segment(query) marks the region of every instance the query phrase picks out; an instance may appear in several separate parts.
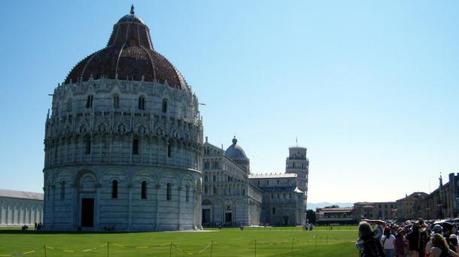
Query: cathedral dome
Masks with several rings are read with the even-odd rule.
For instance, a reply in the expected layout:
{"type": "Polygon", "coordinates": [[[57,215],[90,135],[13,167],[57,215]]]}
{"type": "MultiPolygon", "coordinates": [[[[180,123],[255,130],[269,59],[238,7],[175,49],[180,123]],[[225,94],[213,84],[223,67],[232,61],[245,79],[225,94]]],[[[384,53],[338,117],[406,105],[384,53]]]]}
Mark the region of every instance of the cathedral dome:
{"type": "Polygon", "coordinates": [[[93,79],[106,78],[123,80],[146,81],[157,81],[177,89],[188,89],[187,83],[179,71],[163,56],[154,50],[150,35],[149,29],[140,18],[135,15],[133,6],[130,13],[124,16],[115,24],[107,46],[83,59],[71,70],[65,81],[66,84],[93,79]]]}
{"type": "Polygon", "coordinates": [[[246,160],[248,159],[246,155],[244,150],[237,144],[237,139],[235,138],[233,138],[232,143],[232,145],[227,148],[225,152],[225,156],[233,160],[246,160]]]}

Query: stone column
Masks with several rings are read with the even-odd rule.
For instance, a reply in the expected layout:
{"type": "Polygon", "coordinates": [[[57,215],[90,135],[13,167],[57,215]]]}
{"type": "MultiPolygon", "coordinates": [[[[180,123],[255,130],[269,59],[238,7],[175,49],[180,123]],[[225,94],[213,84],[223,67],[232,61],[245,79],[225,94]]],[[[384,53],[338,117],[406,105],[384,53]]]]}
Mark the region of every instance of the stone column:
{"type": "Polygon", "coordinates": [[[96,183],[95,191],[96,189],[95,195],[95,199],[94,208],[95,214],[94,212],[95,217],[94,228],[96,230],[101,228],[99,228],[100,216],[100,188],[103,186],[99,183],[96,183]]]}
{"type": "Polygon", "coordinates": [[[132,220],[132,184],[129,184],[128,187],[128,229],[131,230],[132,220]]]}
{"type": "MultiPolygon", "coordinates": [[[[79,225],[79,220],[78,222],[79,213],[78,215],[80,201],[78,192],[78,188],[77,184],[73,183],[71,186],[72,190],[72,200],[71,211],[73,218],[73,228],[76,229],[77,229],[79,225]]],[[[37,209],[37,216],[36,218],[38,223],[39,221],[39,212],[37,209]]]]}
{"type": "Polygon", "coordinates": [[[201,215],[202,209],[201,204],[202,198],[201,194],[202,190],[202,185],[201,178],[200,176],[197,178],[198,184],[196,201],[196,205],[197,207],[195,211],[196,219],[197,229],[202,229],[202,213],[201,215]]]}
{"type": "Polygon", "coordinates": [[[159,229],[158,225],[159,226],[159,194],[160,185],[158,182],[155,187],[156,192],[155,197],[156,198],[155,205],[155,213],[156,211],[155,218],[155,230],[157,230],[159,229]]]}
{"type": "Polygon", "coordinates": [[[8,202],[6,202],[6,206],[5,211],[6,211],[5,220],[5,224],[8,225],[9,223],[9,211],[10,207],[8,202]]]}
{"type": "Polygon", "coordinates": [[[51,204],[52,214],[50,215],[51,217],[51,229],[55,228],[54,227],[54,214],[56,213],[55,210],[55,186],[53,186],[55,185],[51,186],[51,204]]]}
{"type": "Polygon", "coordinates": [[[1,201],[0,203],[0,225],[3,225],[4,223],[4,214],[3,207],[4,205],[1,201]]]}
{"type": "Polygon", "coordinates": [[[177,206],[178,211],[177,218],[177,229],[180,230],[181,230],[182,226],[180,225],[182,224],[181,219],[181,193],[182,189],[181,182],[179,182],[179,185],[177,189],[177,206]]]}

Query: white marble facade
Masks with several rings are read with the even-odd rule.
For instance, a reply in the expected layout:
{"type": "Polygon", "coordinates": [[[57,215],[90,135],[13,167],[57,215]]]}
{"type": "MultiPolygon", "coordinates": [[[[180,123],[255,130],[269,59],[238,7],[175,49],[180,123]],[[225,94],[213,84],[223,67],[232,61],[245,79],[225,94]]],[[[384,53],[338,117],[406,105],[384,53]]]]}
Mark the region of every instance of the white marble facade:
{"type": "Polygon", "coordinates": [[[134,230],[162,230],[195,229],[200,227],[199,212],[202,157],[200,143],[202,139],[202,124],[197,112],[197,98],[189,92],[174,92],[173,88],[149,82],[135,82],[104,79],[79,83],[60,85],[55,91],[53,101],[53,112],[47,119],[46,125],[44,182],[45,200],[45,228],[52,230],[75,230],[82,227],[82,199],[87,198],[94,199],[94,216],[91,228],[97,229],[134,230]],[[146,110],[135,109],[140,95],[146,99],[146,110]],[[161,100],[167,98],[170,106],[166,114],[161,111],[161,100]],[[146,182],[147,198],[141,200],[140,193],[142,182],[146,182]],[[118,184],[118,196],[112,198],[113,184],[116,180],[118,184]],[[120,106],[115,109],[112,103],[115,95],[120,98],[120,106]],[[85,107],[89,94],[93,97],[92,108],[85,107]],[[170,199],[166,199],[169,184],[170,199]],[[135,143],[138,149],[134,150],[135,143]]]}
{"type": "Polygon", "coordinates": [[[201,181],[203,134],[202,120],[198,108],[198,100],[179,72],[163,57],[153,49],[147,26],[135,15],[132,7],[131,12],[116,23],[107,47],[82,60],[70,73],[65,82],[58,85],[54,92],[51,111],[46,118],[44,184],[44,230],[138,231],[149,230],[185,230],[201,228],[201,181]]]}
{"type": "Polygon", "coordinates": [[[259,189],[253,186],[249,182],[249,161],[242,149],[237,146],[237,140],[233,139],[233,146],[239,149],[234,151],[242,151],[241,154],[237,153],[237,162],[232,159],[230,153],[234,149],[230,147],[230,151],[221,149],[207,142],[204,145],[203,187],[202,204],[202,222],[204,226],[237,226],[258,225],[260,221],[262,193],[259,189]]]}
{"type": "Polygon", "coordinates": [[[43,212],[43,194],[37,193],[26,192],[9,190],[0,190],[0,226],[21,226],[25,225],[33,227],[37,222],[37,224],[42,222],[43,212]]]}
{"type": "Polygon", "coordinates": [[[304,225],[306,221],[306,215],[309,168],[309,161],[307,157],[307,148],[297,146],[289,148],[289,154],[286,160],[286,168],[285,173],[271,174],[254,174],[250,176],[250,182],[255,185],[263,191],[263,198],[262,211],[260,220],[263,225],[290,226],[304,225]]]}
{"type": "Polygon", "coordinates": [[[250,161],[243,149],[234,138],[231,145],[225,150],[208,143],[207,138],[204,147],[202,221],[204,226],[233,226],[260,225],[291,226],[304,225],[306,216],[307,189],[309,166],[309,161],[306,156],[306,148],[300,147],[289,147],[289,155],[286,161],[286,172],[277,174],[250,174],[250,161]]]}

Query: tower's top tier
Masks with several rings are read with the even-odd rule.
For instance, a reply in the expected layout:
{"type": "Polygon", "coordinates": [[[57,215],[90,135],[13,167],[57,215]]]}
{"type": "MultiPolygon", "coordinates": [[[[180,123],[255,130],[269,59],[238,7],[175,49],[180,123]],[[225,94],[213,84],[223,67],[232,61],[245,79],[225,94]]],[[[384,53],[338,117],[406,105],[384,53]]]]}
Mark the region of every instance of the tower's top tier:
{"type": "Polygon", "coordinates": [[[303,147],[290,147],[289,150],[289,159],[306,159],[306,157],[307,149],[303,147]]]}
{"type": "Polygon", "coordinates": [[[146,81],[156,81],[177,89],[189,90],[187,84],[184,78],[178,70],[163,56],[154,50],[149,29],[140,18],[135,15],[134,8],[132,5],[130,13],[124,16],[114,25],[112,33],[106,47],[90,55],[79,62],[70,72],[65,81],[66,84],[93,79],[106,78],[123,80],[146,81]]]}

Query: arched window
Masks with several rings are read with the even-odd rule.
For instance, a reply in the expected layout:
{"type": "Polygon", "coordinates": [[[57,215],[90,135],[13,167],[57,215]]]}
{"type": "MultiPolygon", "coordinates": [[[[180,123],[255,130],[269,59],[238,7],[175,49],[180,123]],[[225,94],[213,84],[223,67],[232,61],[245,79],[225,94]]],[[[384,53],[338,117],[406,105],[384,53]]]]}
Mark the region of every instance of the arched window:
{"type": "Polygon", "coordinates": [[[85,149],[85,154],[87,154],[87,155],[91,153],[91,141],[90,137],[85,137],[84,141],[85,149]]]}
{"type": "Polygon", "coordinates": [[[172,194],[171,189],[171,184],[169,183],[167,183],[166,190],[166,197],[167,201],[170,201],[172,197],[171,196],[171,192],[172,194]]]}
{"type": "Polygon", "coordinates": [[[190,186],[188,185],[186,185],[186,202],[189,202],[190,190],[190,186]]]}
{"type": "Polygon", "coordinates": [[[167,113],[168,107],[168,103],[167,99],[163,99],[162,104],[162,111],[163,113],[167,113]]]}
{"type": "Polygon", "coordinates": [[[138,109],[141,110],[145,110],[145,98],[144,96],[140,96],[138,100],[138,109]]]}
{"type": "Polygon", "coordinates": [[[61,188],[60,195],[60,199],[63,200],[65,199],[65,181],[63,181],[62,183],[61,181],[61,186],[60,190],[61,188]]]}
{"type": "Polygon", "coordinates": [[[118,197],[118,182],[117,180],[113,180],[112,183],[112,199],[117,199],[118,197]]]}
{"type": "Polygon", "coordinates": [[[139,140],[136,136],[133,140],[132,147],[132,154],[134,155],[138,155],[139,153],[139,140]]]}
{"type": "Polygon", "coordinates": [[[170,157],[171,157],[172,153],[172,143],[170,142],[168,142],[167,149],[167,156],[170,157]]]}
{"type": "Polygon", "coordinates": [[[120,100],[118,95],[116,93],[113,97],[113,106],[116,110],[117,109],[119,108],[120,100]]]}
{"type": "Polygon", "coordinates": [[[145,181],[144,180],[141,184],[141,199],[147,199],[147,182],[145,181]]]}
{"type": "Polygon", "coordinates": [[[92,108],[93,106],[93,95],[88,95],[87,97],[86,108],[92,108]]]}

